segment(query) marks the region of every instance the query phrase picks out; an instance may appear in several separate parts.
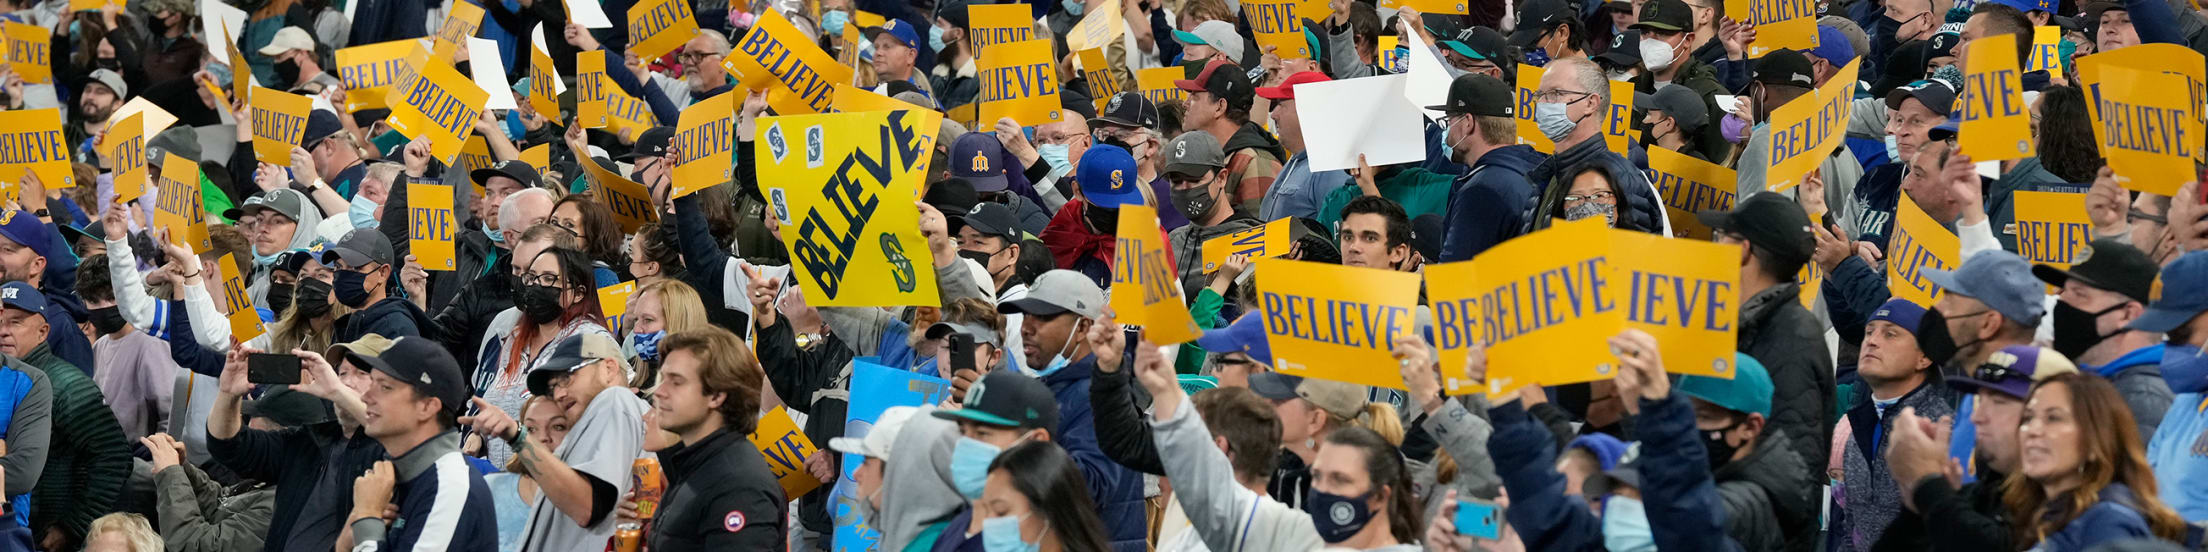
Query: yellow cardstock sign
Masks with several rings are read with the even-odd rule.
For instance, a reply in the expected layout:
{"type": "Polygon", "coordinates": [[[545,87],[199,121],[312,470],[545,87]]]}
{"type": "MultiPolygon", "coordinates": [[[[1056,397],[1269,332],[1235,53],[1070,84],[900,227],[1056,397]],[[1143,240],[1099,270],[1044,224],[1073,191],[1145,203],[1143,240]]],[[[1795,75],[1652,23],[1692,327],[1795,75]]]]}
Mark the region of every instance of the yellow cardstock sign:
{"type": "Polygon", "coordinates": [[[633,14],[628,26],[628,35],[633,42],[630,52],[645,60],[655,59],[682,46],[688,41],[699,36],[699,28],[688,2],[681,0],[647,0],[633,5],[629,11],[633,14]]]}
{"type": "Polygon", "coordinates": [[[1796,275],[1796,279],[1801,283],[1799,297],[1799,301],[1805,309],[1816,310],[1815,302],[1821,291],[1822,282],[1825,273],[1816,263],[1810,262],[1803,265],[1796,275]]]}
{"type": "Polygon", "coordinates": [[[1556,150],[1554,144],[1539,128],[1533,117],[1537,100],[1535,96],[1539,88],[1539,82],[1544,73],[1543,68],[1521,63],[1516,74],[1515,93],[1517,104],[1513,111],[1517,119],[1517,131],[1518,143],[1530,145],[1536,150],[1543,153],[1552,153],[1556,150]]]}
{"type": "Polygon", "coordinates": [[[409,219],[409,240],[412,253],[426,271],[450,271],[456,269],[454,242],[458,227],[453,204],[453,191],[450,185],[409,183],[409,219]]]}
{"type": "MultiPolygon", "coordinates": [[[[50,189],[70,187],[74,185],[74,173],[71,167],[71,153],[62,128],[62,117],[56,108],[33,110],[0,111],[0,180],[12,188],[26,171],[35,173],[43,185],[50,189]]],[[[195,166],[197,161],[187,161],[195,166]]]]}
{"type": "Polygon", "coordinates": [[[148,171],[148,166],[144,147],[145,143],[144,128],[142,122],[143,114],[134,114],[118,123],[109,126],[109,132],[103,137],[102,154],[109,162],[113,175],[112,180],[116,204],[123,204],[142,195],[148,171]]]}
{"type": "Polygon", "coordinates": [[[1972,41],[1967,46],[1963,86],[1957,101],[1962,110],[1957,134],[1958,152],[1978,162],[2018,159],[2035,155],[2030,113],[2024,100],[2021,73],[2015,55],[2017,34],[2000,34],[1972,41]]]}
{"type": "Polygon", "coordinates": [[[1135,72],[1137,87],[1142,94],[1154,103],[1164,103],[1170,101],[1186,101],[1188,93],[1175,85],[1175,81],[1185,78],[1187,73],[1182,67],[1176,66],[1142,69],[1135,72]]]}
{"type": "Polygon", "coordinates": [[[1818,32],[1816,24],[1818,2],[1814,0],[1750,0],[1725,4],[1727,16],[1742,23],[1754,26],[1758,39],[1748,45],[1747,57],[1758,58],[1775,49],[1807,50],[1818,46],[1818,32]]]}
{"type": "Polygon", "coordinates": [[[256,87],[249,98],[252,109],[253,146],[257,159],[261,162],[287,167],[291,165],[291,150],[301,142],[308,116],[312,109],[313,100],[308,97],[270,89],[256,87]]]}
{"type": "Polygon", "coordinates": [[[759,18],[757,23],[724,59],[723,68],[747,89],[769,89],[769,104],[777,114],[798,114],[829,111],[834,84],[851,82],[852,69],[835,61],[804,33],[786,20],[777,9],[759,18]]]}
{"type": "Polygon", "coordinates": [[[1097,109],[1101,112],[1103,103],[1124,90],[1125,83],[1114,77],[1110,65],[1106,59],[1105,51],[1100,47],[1078,51],[1077,55],[1091,95],[1098,105],[1097,109]]]}
{"type": "Polygon", "coordinates": [[[918,228],[917,191],[924,178],[941,117],[931,111],[891,111],[770,117],[758,121],[754,157],[771,207],[782,223],[781,239],[789,249],[793,274],[812,306],[939,306],[932,254],[918,228]]]}
{"type": "MultiPolygon", "coordinates": [[[[233,337],[241,343],[249,341],[266,333],[265,328],[254,304],[235,253],[224,254],[215,265],[207,268],[219,272],[225,305],[229,313],[227,317],[233,337]]],[[[283,313],[274,313],[280,317],[283,313]]]]}
{"type": "Polygon", "coordinates": [[[1647,150],[1649,165],[1647,172],[1648,179],[1657,186],[1676,236],[1706,241],[1712,238],[1712,230],[1700,223],[1696,216],[1698,212],[1708,210],[1729,211],[1735,203],[1737,177],[1734,170],[1661,147],[1652,147],[1647,150]]]}
{"type": "Polygon", "coordinates": [[[2095,107],[2092,114],[2099,151],[2115,174],[2117,182],[2127,188],[2162,195],[2174,195],[2181,186],[2196,179],[2193,155],[2202,149],[2203,127],[2199,115],[2202,105],[2198,98],[2185,95],[2186,76],[2118,66],[2101,67],[2096,80],[2085,80],[2087,98],[2095,107]]]}
{"type": "Polygon", "coordinates": [[[169,242],[187,246],[195,253],[204,253],[211,248],[199,183],[200,169],[198,163],[169,152],[163,164],[158,183],[158,199],[155,211],[155,227],[165,229],[169,242]]]}
{"type": "Polygon", "coordinates": [[[601,76],[599,82],[605,86],[605,104],[607,123],[606,130],[619,134],[627,131],[632,140],[646,130],[657,125],[657,121],[648,104],[636,97],[628,94],[613,84],[610,77],[601,76]]]}
{"type": "Polygon", "coordinates": [[[150,139],[177,122],[177,117],[142,97],[136,97],[127,102],[114,113],[108,120],[111,124],[115,124],[135,115],[142,115],[143,129],[142,135],[150,139]]]}
{"type": "Polygon", "coordinates": [[[346,89],[346,100],[342,110],[348,113],[366,109],[386,108],[384,100],[390,86],[400,81],[403,73],[413,71],[407,59],[419,50],[419,40],[407,39],[341,49],[334,51],[338,74],[346,89]]]}
{"type": "MultiPolygon", "coordinates": [[[[553,182],[557,181],[550,169],[550,144],[540,144],[521,151],[519,159],[533,168],[542,182],[553,182]]],[[[477,186],[478,196],[482,195],[480,186],[477,186]]],[[[563,182],[560,187],[566,187],[563,182]]]]}
{"type": "Polygon", "coordinates": [[[554,61],[547,52],[531,44],[529,50],[528,78],[530,82],[528,104],[535,111],[549,120],[560,120],[559,91],[557,82],[561,78],[554,61]]]}
{"type": "Polygon", "coordinates": [[[1896,218],[1886,258],[1888,287],[1893,297],[1901,298],[1928,308],[1934,304],[1941,290],[1923,271],[1929,267],[1955,271],[1961,264],[1959,238],[1926,213],[1912,201],[1900,201],[1896,209],[1896,218]]]}
{"type": "Polygon", "coordinates": [[[2063,32],[2060,26],[2039,26],[2034,29],[2033,46],[2024,66],[2026,72],[2046,70],[2055,73],[2062,73],[2060,50],[2059,46],[2063,32]]]}
{"type": "Polygon", "coordinates": [[[1413,9],[1422,14],[1469,14],[1469,3],[1463,0],[1380,0],[1376,6],[1383,9],[1402,9],[1406,8],[1413,9]]]}
{"type": "Polygon", "coordinates": [[[584,159],[580,162],[592,177],[595,192],[599,201],[607,206],[624,233],[634,233],[644,224],[658,220],[657,211],[652,208],[652,198],[646,186],[624,177],[590,159],[584,159]]]}
{"type": "Polygon", "coordinates": [[[1111,281],[1109,303],[1119,322],[1143,327],[1147,341],[1160,345],[1173,345],[1193,340],[1201,333],[1188,312],[1177,271],[1165,246],[1163,233],[1154,208],[1142,205],[1124,205],[1120,210],[1111,281]]]}
{"type": "Polygon", "coordinates": [[[1379,65],[1386,71],[1390,73],[1402,73],[1408,70],[1408,63],[1404,50],[1397,50],[1398,36],[1380,36],[1378,42],[1377,54],[1379,59],[1379,65]]]}
{"type": "Polygon", "coordinates": [[[1610,104],[1604,119],[1604,137],[1606,145],[1612,152],[1625,156],[1628,152],[1633,135],[1637,133],[1636,125],[1637,121],[1633,116],[1634,86],[1632,82],[1610,81],[1610,104]]]}
{"type": "Polygon", "coordinates": [[[637,283],[633,280],[599,288],[597,292],[598,301],[602,312],[606,317],[605,321],[606,327],[617,332],[627,329],[623,319],[629,300],[637,290],[637,283]]]}
{"type": "Polygon", "coordinates": [[[1822,87],[1788,102],[1772,112],[1770,138],[1764,154],[1770,165],[1767,173],[1766,190],[1776,192],[1784,191],[1799,185],[1808,171],[1817,170],[1834,149],[1841,145],[1850,117],[1853,92],[1861,62],[1860,58],[1845,66],[1822,87]]]}
{"type": "Polygon", "coordinates": [[[71,0],[69,10],[73,12],[90,11],[97,11],[111,5],[121,9],[127,7],[126,2],[105,0],[71,0]]]}
{"type": "Polygon", "coordinates": [[[615,88],[605,74],[607,63],[607,53],[602,50],[577,53],[575,106],[577,122],[585,128],[604,128],[609,124],[607,113],[606,97],[609,90],[615,88]]]}
{"type": "Polygon", "coordinates": [[[479,134],[468,138],[458,156],[453,164],[453,168],[464,174],[470,174],[477,169],[490,168],[495,164],[491,155],[486,139],[479,134]]]}
{"type": "Polygon", "coordinates": [[[1731,379],[1737,346],[1737,325],[1740,296],[1737,247],[1696,240],[1667,239],[1653,234],[1611,229],[1610,234],[1610,258],[1621,284],[1615,291],[1625,292],[1625,326],[1650,333],[1660,343],[1665,372],[1710,376],[1731,379]]]}
{"type": "MultiPolygon", "coordinates": [[[[2108,80],[2101,73],[2102,68],[2119,67],[2151,73],[2161,73],[2181,76],[2190,106],[2199,106],[2208,101],[2208,68],[2204,68],[2203,54],[2182,45],[2162,43],[2152,43],[2132,46],[2079,58],[2075,63],[2081,85],[2087,92],[2089,114],[2094,117],[2096,137],[2106,130],[2100,122],[2100,105],[2092,85],[2108,80]]],[[[2142,94],[2163,95],[2174,94],[2176,89],[2142,92],[2135,89],[2126,89],[2112,85],[2110,92],[2142,94]]],[[[2194,162],[2208,162],[2208,148],[2190,147],[2194,162]]],[[[2132,186],[2122,169],[2117,169],[2118,181],[2135,190],[2154,191],[2132,186]]],[[[2208,122],[2208,109],[2192,109],[2197,118],[2208,122]]],[[[2178,184],[2169,184],[2172,190],[2178,184]]]]}
{"type": "Polygon", "coordinates": [[[796,425],[784,407],[777,407],[761,416],[755,432],[748,437],[766,462],[772,473],[781,485],[787,496],[801,496],[820,486],[821,482],[812,476],[806,468],[805,460],[819,450],[796,425]]]}
{"type": "Polygon", "coordinates": [[[2086,194],[2031,191],[2018,191],[2013,195],[2015,219],[2013,227],[2002,230],[2014,236],[2019,255],[2032,264],[2046,264],[2067,270],[2083,247],[2091,241],[2093,227],[2086,210],[2086,194]]]}
{"type": "Polygon", "coordinates": [[[1031,6],[1027,4],[969,4],[968,11],[971,42],[983,54],[980,63],[987,63],[987,53],[992,46],[1030,41],[1037,38],[1034,33],[1035,20],[1031,6]]]}
{"type": "Polygon", "coordinates": [[[720,94],[690,106],[681,112],[672,146],[679,155],[672,180],[672,197],[679,198],[701,189],[730,181],[734,162],[733,151],[736,113],[733,104],[736,94],[720,94]]]}
{"type": "Polygon", "coordinates": [[[910,110],[926,110],[930,108],[898,100],[854,85],[838,83],[833,98],[834,111],[847,113],[856,112],[910,110]]]}
{"type": "Polygon", "coordinates": [[[1111,41],[1119,38],[1124,31],[1125,22],[1120,0],[1107,0],[1084,16],[1082,20],[1067,32],[1066,39],[1069,49],[1074,50],[1101,49],[1111,41]]]}
{"type": "Polygon", "coordinates": [[[466,38],[476,35],[481,19],[485,13],[484,9],[466,0],[454,1],[446,18],[433,38],[432,51],[436,58],[443,60],[451,60],[457,50],[466,46],[466,38]]]}
{"type": "Polygon", "coordinates": [[[1276,371],[1291,375],[1406,390],[1391,353],[1394,337],[1417,332],[1415,318],[1419,286],[1417,273],[1272,258],[1256,261],[1260,275],[1258,294],[1276,371]]]}
{"type": "MultiPolygon", "coordinates": [[[[979,120],[991,124],[1003,117],[1009,117],[1022,126],[1034,126],[1057,122],[1061,119],[1057,74],[1049,42],[1044,39],[985,46],[979,64],[979,92],[974,102],[979,104],[979,120]]],[[[1025,4],[1006,4],[1023,10],[1027,9],[1025,4]]]]}
{"type": "MultiPolygon", "coordinates": [[[[247,59],[236,45],[233,38],[232,42],[225,43],[232,75],[229,90],[230,97],[240,101],[250,101],[250,90],[253,85],[254,75],[247,59]]],[[[239,36],[234,30],[228,29],[226,22],[224,28],[225,36],[232,37],[239,36]]]]}
{"type": "Polygon", "coordinates": [[[391,88],[385,100],[391,108],[389,121],[393,129],[408,137],[429,137],[434,158],[449,164],[463,147],[488,97],[469,77],[461,74],[447,64],[417,57],[422,63],[391,88]]]}
{"type": "Polygon", "coordinates": [[[1203,256],[1203,272],[1208,274],[1217,270],[1228,257],[1239,254],[1245,255],[1251,260],[1275,257],[1287,254],[1294,244],[1293,229],[1294,221],[1289,218],[1281,218],[1262,225],[1205,241],[1200,245],[1203,256]]]}
{"type": "Polygon", "coordinates": [[[51,54],[50,50],[52,33],[43,27],[20,23],[8,22],[0,25],[0,35],[4,35],[6,43],[6,65],[20,76],[26,84],[44,84],[53,82],[51,54]]]}
{"type": "Polygon", "coordinates": [[[1242,2],[1242,10],[1260,49],[1273,48],[1272,53],[1283,59],[1310,59],[1313,55],[1305,36],[1302,18],[1320,19],[1330,10],[1328,2],[1317,0],[1251,0],[1242,2]]]}

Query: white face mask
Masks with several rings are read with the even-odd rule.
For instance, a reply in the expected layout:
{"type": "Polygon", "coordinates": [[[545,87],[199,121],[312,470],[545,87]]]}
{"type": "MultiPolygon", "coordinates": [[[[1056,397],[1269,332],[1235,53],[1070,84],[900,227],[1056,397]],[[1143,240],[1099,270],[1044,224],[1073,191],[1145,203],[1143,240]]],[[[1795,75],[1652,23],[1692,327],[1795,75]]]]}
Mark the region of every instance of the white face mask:
{"type": "Polygon", "coordinates": [[[1660,72],[1668,69],[1676,61],[1673,46],[1653,37],[1641,39],[1639,46],[1644,66],[1654,72],[1660,72]]]}

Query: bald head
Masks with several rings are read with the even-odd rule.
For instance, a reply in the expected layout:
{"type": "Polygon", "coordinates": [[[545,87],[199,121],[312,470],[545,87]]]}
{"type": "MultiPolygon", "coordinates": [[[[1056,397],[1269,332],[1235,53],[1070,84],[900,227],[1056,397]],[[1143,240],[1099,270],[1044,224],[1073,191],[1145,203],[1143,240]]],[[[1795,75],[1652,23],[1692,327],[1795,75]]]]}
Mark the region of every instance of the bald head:
{"type": "Polygon", "coordinates": [[[528,227],[545,222],[551,212],[554,199],[549,191],[539,188],[529,188],[509,195],[500,206],[498,217],[499,228],[509,242],[518,239],[522,231],[528,227]]]}

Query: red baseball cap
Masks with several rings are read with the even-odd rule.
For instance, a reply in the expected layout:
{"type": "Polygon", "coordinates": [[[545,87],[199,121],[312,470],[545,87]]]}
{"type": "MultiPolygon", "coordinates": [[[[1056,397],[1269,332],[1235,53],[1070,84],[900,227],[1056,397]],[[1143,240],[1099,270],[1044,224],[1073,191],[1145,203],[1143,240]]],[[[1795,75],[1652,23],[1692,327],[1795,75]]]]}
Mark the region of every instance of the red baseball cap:
{"type": "Polygon", "coordinates": [[[1256,95],[1272,100],[1292,100],[1296,97],[1291,87],[1299,84],[1315,82],[1324,82],[1332,80],[1322,73],[1314,71],[1305,71],[1290,75],[1283,80],[1278,87],[1256,87],[1256,95]]]}

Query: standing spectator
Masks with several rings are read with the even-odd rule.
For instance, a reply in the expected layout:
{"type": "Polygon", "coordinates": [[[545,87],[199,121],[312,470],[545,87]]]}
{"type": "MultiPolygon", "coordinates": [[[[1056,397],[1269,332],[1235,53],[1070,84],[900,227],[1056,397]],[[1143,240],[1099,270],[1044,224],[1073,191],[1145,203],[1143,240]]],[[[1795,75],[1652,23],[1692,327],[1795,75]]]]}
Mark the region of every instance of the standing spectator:
{"type": "Polygon", "coordinates": [[[1841,486],[1835,490],[1833,511],[1840,514],[1842,532],[1836,550],[1869,550],[1902,510],[1902,489],[1896,487],[1883,447],[1891,447],[1894,424],[1903,408],[1910,408],[1919,416],[1935,419],[1952,414],[1957,398],[1939,378],[1937,370],[1953,352],[1949,341],[1935,337],[1920,340],[1918,336],[1930,331],[1945,332],[1944,325],[1926,324],[1926,309],[1902,299],[1892,299],[1872,315],[1859,355],[1858,372],[1869,391],[1855,394],[1856,400],[1843,416],[1851,432],[1844,444],[1841,486]]]}
{"type": "Polygon", "coordinates": [[[681,437],[681,444],[659,451],[669,486],[660,503],[648,547],[654,550],[764,550],[784,548],[787,541],[787,499],[762,457],[744,436],[756,430],[764,372],[739,337],[716,327],[667,336],[662,345],[665,350],[660,385],[655,388],[653,406],[660,427],[681,437]]]}
{"type": "Polygon", "coordinates": [[[1297,85],[1331,80],[1324,74],[1314,71],[1305,71],[1288,76],[1276,86],[1256,88],[1254,94],[1272,101],[1271,115],[1284,151],[1289,153],[1255,214],[1259,220],[1268,221],[1283,217],[1312,218],[1319,213],[1321,198],[1330,191],[1352,183],[1349,175],[1342,170],[1311,171],[1308,152],[1302,136],[1302,122],[1298,114],[1293,87],[1297,85]]]}
{"type": "MultiPolygon", "coordinates": [[[[516,246],[516,256],[510,258],[517,306],[501,312],[482,336],[481,354],[473,374],[477,396],[485,399],[488,405],[503,410],[508,418],[518,412],[529,391],[527,374],[548,359],[556,342],[586,332],[608,336],[587,256],[578,250],[558,245],[574,243],[572,234],[548,224],[539,224],[523,235],[516,246]]],[[[503,465],[514,453],[504,440],[491,440],[487,454],[493,465],[503,465]]],[[[481,402],[468,414],[480,415],[481,402]]]]}
{"type": "Polygon", "coordinates": [[[646,404],[627,388],[618,345],[606,334],[584,333],[561,339],[527,375],[532,395],[552,398],[573,422],[571,439],[564,439],[557,448],[548,449],[527,438],[525,430],[501,410],[476,397],[478,414],[467,421],[480,434],[505,440],[513,447],[521,472],[528,474],[540,490],[525,537],[524,550],[604,551],[615,530],[611,514],[619,498],[628,492],[632,462],[643,453],[644,427],[642,419],[646,404]]]}
{"type": "MultiPolygon", "coordinates": [[[[246,428],[244,394],[252,388],[247,379],[246,357],[254,349],[233,347],[222,370],[217,398],[213,403],[206,426],[211,455],[225,467],[246,478],[274,484],[274,509],[265,538],[267,551],[332,549],[344,527],[355,477],[377,461],[387,458],[382,445],[362,431],[363,419],[348,409],[336,409],[334,421],[325,413],[330,407],[320,400],[310,402],[312,415],[302,415],[292,421],[308,422],[278,429],[246,428]]],[[[331,347],[326,356],[341,359],[331,378],[337,381],[271,392],[255,400],[259,411],[268,412],[268,405],[283,404],[282,395],[312,391],[352,401],[367,390],[369,365],[363,361],[391,347],[388,339],[373,335],[331,347]]]]}
{"type": "Polygon", "coordinates": [[[1172,185],[1171,198],[1175,207],[1190,219],[1190,224],[1170,230],[1167,235],[1167,252],[1171,254],[1184,290],[1200,289],[1209,278],[1204,269],[1204,242],[1263,224],[1251,214],[1255,209],[1246,209],[1232,201],[1230,175],[1225,169],[1228,162],[1218,140],[1208,132],[1190,131],[1175,138],[1167,144],[1163,173],[1172,185]]]}
{"type": "Polygon", "coordinates": [[[1048,426],[1052,440],[1065,448],[1083,468],[1092,497],[1096,498],[1115,548],[1139,547],[1143,531],[1142,480],[1137,473],[1106,458],[1099,449],[1089,402],[1091,381],[1098,360],[1083,337],[1102,316],[1105,300],[1102,290],[1082,274],[1062,270],[1049,272],[1039,277],[1026,298],[998,305],[999,313],[1023,315],[1024,366],[1034,371],[1035,378],[1047,386],[1064,414],[1048,426]]]}
{"type": "Polygon", "coordinates": [[[1470,168],[1452,184],[1453,192],[1444,216],[1445,228],[1440,256],[1435,262],[1467,261],[1483,251],[1522,233],[1523,215],[1533,207],[1531,199],[1538,196],[1528,176],[1547,157],[1529,145],[1516,143],[1515,97],[1510,84],[1486,75],[1463,75],[1451,83],[1445,105],[1427,107],[1445,113],[1443,150],[1452,154],[1450,161],[1470,168]]]}
{"type": "MultiPolygon", "coordinates": [[[[1214,59],[1191,79],[1174,81],[1177,87],[1189,93],[1189,98],[1184,104],[1187,109],[1181,127],[1190,131],[1203,131],[1213,136],[1225,153],[1226,195],[1236,211],[1256,213],[1280,170],[1282,159],[1288,157],[1275,138],[1249,117],[1255,95],[1252,85],[1239,66],[1223,59],[1214,59]]],[[[1201,215],[1182,213],[1193,220],[1201,215]]]]}
{"type": "Polygon", "coordinates": [[[47,550],[72,549],[82,542],[94,519],[114,509],[131,470],[130,448],[113,412],[106,404],[97,385],[84,372],[53,355],[45,337],[51,330],[39,313],[52,307],[40,292],[24,282],[10,282],[0,288],[0,352],[44,372],[51,386],[54,417],[52,446],[47,455],[46,466],[34,490],[32,529],[47,550]]]}
{"type": "MultiPolygon", "coordinates": [[[[81,312],[83,307],[73,294],[77,261],[46,215],[44,191],[37,185],[37,178],[27,178],[19,194],[25,203],[24,210],[0,210],[0,282],[25,282],[48,297],[55,308],[45,309],[43,316],[51,328],[77,328],[75,312],[81,312]]],[[[80,331],[48,332],[46,339],[55,355],[91,375],[93,357],[89,341],[80,331]]]]}
{"type": "Polygon", "coordinates": [[[174,384],[179,378],[179,370],[164,341],[138,329],[124,318],[115,302],[106,257],[102,254],[85,258],[79,269],[77,294],[90,310],[89,322],[98,338],[93,344],[96,362],[95,381],[121,427],[125,439],[137,439],[169,430],[174,384]]]}
{"type": "Polygon", "coordinates": [[[280,29],[268,44],[258,49],[259,54],[273,60],[277,80],[270,84],[279,89],[305,94],[318,94],[327,89],[342,86],[342,82],[322,67],[314,39],[308,32],[298,27],[293,26],[280,29]]]}
{"type": "Polygon", "coordinates": [[[2159,368],[2165,348],[2157,334],[2128,328],[2132,322],[2144,316],[2156,282],[2157,264],[2138,248],[2110,239],[2101,239],[2080,247],[2068,270],[2045,264],[2033,266],[2033,274],[2041,281],[2061,290],[2053,307],[2054,349],[2077,362],[2082,371],[2089,371],[2115,384],[2138,427],[2139,436],[2151,436],[2172,403],[2173,395],[2159,368]]]}
{"type": "MultiPolygon", "coordinates": [[[[498,546],[495,513],[488,487],[460,452],[456,420],[470,394],[458,363],[433,340],[411,336],[398,338],[381,355],[357,359],[374,368],[368,388],[357,400],[339,400],[339,407],[362,415],[364,433],[376,439],[392,456],[390,461],[380,461],[356,481],[346,532],[337,541],[344,547],[364,546],[375,549],[491,550],[498,546]],[[396,509],[395,521],[385,522],[385,509],[396,509]]],[[[336,379],[333,369],[318,353],[299,352],[303,366],[319,382],[336,379]]]]}
{"type": "MultiPolygon", "coordinates": [[[[1797,456],[1807,461],[1828,458],[1832,429],[1826,419],[1833,414],[1835,389],[1832,358],[1824,346],[1822,324],[1799,302],[1800,284],[1793,279],[1816,248],[1809,220],[1798,203],[1775,194],[1748,195],[1731,212],[1705,211],[1697,215],[1702,223],[1714,230],[1717,243],[1741,247],[1742,257],[1738,341],[1739,352],[1758,359],[1769,372],[1775,387],[1769,430],[1786,432],[1797,456]]],[[[1802,527],[1789,527],[1787,536],[1807,538],[1802,527]]]]}
{"type": "Polygon", "coordinates": [[[391,291],[396,279],[388,277],[394,268],[392,247],[388,238],[378,229],[355,229],[321,254],[321,262],[337,269],[334,285],[335,297],[340,304],[356,310],[339,322],[335,342],[349,342],[371,334],[394,338],[419,335],[426,316],[410,302],[391,291]]]}

